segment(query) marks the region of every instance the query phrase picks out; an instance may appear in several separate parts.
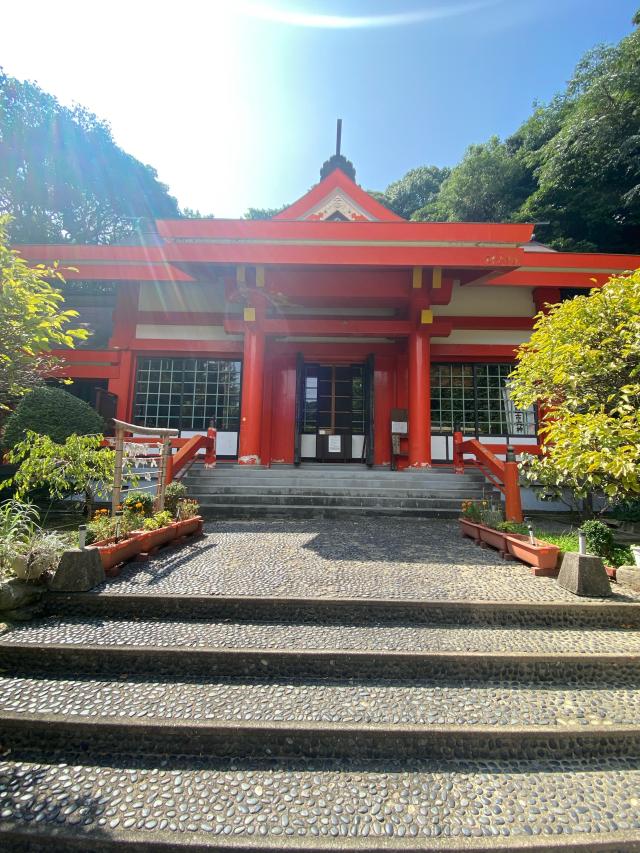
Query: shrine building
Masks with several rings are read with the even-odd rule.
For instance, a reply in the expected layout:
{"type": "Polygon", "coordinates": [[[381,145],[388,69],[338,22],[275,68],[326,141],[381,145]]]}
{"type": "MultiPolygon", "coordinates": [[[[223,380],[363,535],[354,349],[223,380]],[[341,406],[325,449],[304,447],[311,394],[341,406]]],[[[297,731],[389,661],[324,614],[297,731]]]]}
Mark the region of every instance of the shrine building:
{"type": "Polygon", "coordinates": [[[146,427],[176,427],[183,438],[206,430],[212,420],[218,432],[218,457],[262,466],[329,460],[390,467],[395,446],[399,467],[422,468],[451,461],[453,427],[499,451],[510,443],[519,451],[537,444],[537,410],[517,411],[509,399],[507,381],[518,345],[529,339],[535,314],[542,308],[604,283],[610,275],[640,267],[639,256],[556,252],[535,241],[532,224],[412,222],[402,219],[357,185],[353,165],[338,152],[323,165],[318,184],[271,220],[190,219],[160,220],[141,245],[27,245],[17,247],[30,262],[60,262],[66,277],[66,307],[75,307],[94,334],[79,349],[58,351],[74,384],[68,389],[120,419],[146,427]],[[400,437],[392,442],[392,421],[400,437]]]}

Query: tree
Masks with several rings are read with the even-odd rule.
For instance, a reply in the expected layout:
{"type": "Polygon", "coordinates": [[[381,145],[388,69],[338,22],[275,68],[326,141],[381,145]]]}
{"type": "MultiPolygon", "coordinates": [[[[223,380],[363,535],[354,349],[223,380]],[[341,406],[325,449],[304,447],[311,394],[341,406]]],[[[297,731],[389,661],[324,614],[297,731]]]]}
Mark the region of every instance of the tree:
{"type": "Polygon", "coordinates": [[[6,75],[0,70],[0,213],[10,213],[14,218],[10,231],[13,242],[52,242],[107,243],[135,237],[141,220],[159,217],[174,218],[180,216],[176,200],[168,194],[167,187],[158,181],[156,171],[123,151],[114,141],[108,124],[78,105],[68,109],[33,83],[19,81],[6,75]]]}
{"type": "Polygon", "coordinates": [[[451,172],[443,182],[434,200],[416,212],[414,218],[426,221],[509,221],[535,187],[531,171],[521,159],[511,154],[507,146],[496,137],[492,137],[487,143],[472,145],[468,148],[462,161],[451,172]]]}
{"type": "Polygon", "coordinates": [[[4,409],[42,381],[44,374],[53,370],[60,363],[50,355],[54,347],[73,347],[75,342],[88,338],[88,332],[84,329],[71,327],[72,322],[79,314],[72,310],[62,310],[63,296],[47,279],[65,282],[55,263],[51,268],[41,265],[30,267],[19,253],[9,248],[6,235],[7,217],[0,217],[0,410],[4,409]]]}
{"type": "Polygon", "coordinates": [[[523,464],[523,474],[532,483],[541,483],[550,495],[568,489],[580,498],[601,491],[610,498],[617,500],[640,495],[640,270],[626,276],[613,277],[600,289],[564,302],[537,316],[531,340],[520,347],[517,366],[511,377],[511,393],[517,408],[525,408],[539,401],[545,413],[540,430],[543,441],[543,454],[538,458],[527,458],[523,464]]]}
{"type": "Polygon", "coordinates": [[[23,439],[29,430],[48,436],[60,444],[71,435],[103,434],[105,426],[104,419],[87,403],[60,388],[44,388],[37,388],[26,395],[7,419],[2,436],[2,445],[9,449],[23,439]]]}
{"type": "Polygon", "coordinates": [[[443,182],[449,175],[450,169],[431,165],[417,167],[406,173],[403,178],[390,184],[383,193],[378,196],[381,203],[388,207],[396,213],[406,219],[411,219],[414,213],[432,202],[437,196],[443,182]]]}
{"type": "Polygon", "coordinates": [[[14,476],[0,484],[0,488],[14,486],[16,499],[20,500],[36,489],[46,488],[51,498],[63,499],[79,494],[84,496],[86,509],[90,518],[96,496],[103,496],[112,489],[115,467],[115,451],[102,446],[102,436],[84,436],[72,435],[63,443],[56,443],[48,436],[28,431],[24,440],[16,445],[7,455],[9,462],[20,465],[14,476]]]}
{"type": "Polygon", "coordinates": [[[282,205],[281,207],[273,208],[249,208],[245,213],[243,218],[253,220],[266,220],[272,218],[287,208],[290,205],[282,205]]]}

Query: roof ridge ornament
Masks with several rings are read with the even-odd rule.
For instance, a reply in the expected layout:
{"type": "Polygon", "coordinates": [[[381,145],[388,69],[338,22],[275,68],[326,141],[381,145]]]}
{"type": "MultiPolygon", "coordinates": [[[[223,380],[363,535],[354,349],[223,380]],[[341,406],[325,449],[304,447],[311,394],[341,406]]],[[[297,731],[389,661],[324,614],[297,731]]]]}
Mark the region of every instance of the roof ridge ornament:
{"type": "Polygon", "coordinates": [[[343,172],[355,183],[356,177],[356,172],[353,163],[341,154],[342,119],[338,117],[336,129],[336,151],[323,165],[320,171],[320,177],[322,181],[335,170],[339,169],[343,172]]]}

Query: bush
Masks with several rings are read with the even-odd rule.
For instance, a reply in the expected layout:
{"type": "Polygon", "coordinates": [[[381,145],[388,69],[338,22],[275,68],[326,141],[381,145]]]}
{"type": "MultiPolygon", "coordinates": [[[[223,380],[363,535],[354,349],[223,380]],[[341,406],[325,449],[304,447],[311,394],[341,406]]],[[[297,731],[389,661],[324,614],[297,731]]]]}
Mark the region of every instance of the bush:
{"type": "Polygon", "coordinates": [[[165,490],[165,508],[175,517],[179,501],[187,497],[187,490],[185,485],[178,481],[173,481],[168,484],[165,490]]]}
{"type": "Polygon", "coordinates": [[[177,517],[181,520],[186,520],[194,517],[199,514],[199,504],[196,500],[190,499],[185,499],[178,502],[177,517]]]}
{"type": "Polygon", "coordinates": [[[3,433],[3,446],[11,448],[24,439],[28,430],[48,436],[57,443],[64,444],[65,440],[72,435],[87,435],[102,434],[106,426],[101,416],[88,404],[62,389],[42,387],[32,391],[22,399],[12,414],[8,417],[3,433]]]}
{"type": "Polygon", "coordinates": [[[153,496],[148,492],[136,491],[129,494],[123,502],[124,508],[130,511],[137,512],[148,516],[152,514],[154,500],[153,496]]]}
{"type": "Polygon", "coordinates": [[[582,528],[585,533],[587,546],[588,550],[593,554],[600,557],[609,558],[612,556],[615,546],[613,532],[604,522],[597,520],[589,520],[582,523],[582,528]]]}

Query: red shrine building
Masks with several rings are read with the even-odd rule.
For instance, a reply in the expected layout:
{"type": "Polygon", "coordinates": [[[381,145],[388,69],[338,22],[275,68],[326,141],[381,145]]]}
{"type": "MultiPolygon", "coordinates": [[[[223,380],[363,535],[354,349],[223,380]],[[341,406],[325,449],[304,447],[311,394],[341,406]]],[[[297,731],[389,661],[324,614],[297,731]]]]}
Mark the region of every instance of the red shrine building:
{"type": "Polygon", "coordinates": [[[67,270],[66,300],[95,333],[76,351],[61,351],[75,392],[121,418],[146,427],[176,427],[184,438],[206,430],[212,420],[218,432],[218,456],[247,465],[272,465],[329,460],[417,468],[451,461],[454,426],[498,450],[509,443],[521,450],[536,444],[537,411],[516,411],[508,396],[508,380],[517,346],[529,338],[535,314],[544,307],[604,283],[611,274],[640,267],[640,256],[556,252],[536,242],[530,224],[409,222],[384,207],[357,184],[352,164],[338,153],[323,165],[320,183],[271,220],[186,219],[157,221],[146,242],[136,245],[33,245],[17,247],[30,262],[60,262],[67,270]],[[392,441],[392,423],[400,438],[392,441]]]}

